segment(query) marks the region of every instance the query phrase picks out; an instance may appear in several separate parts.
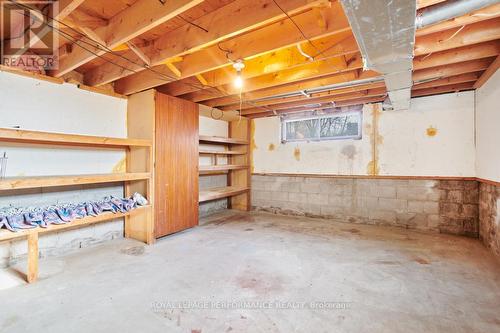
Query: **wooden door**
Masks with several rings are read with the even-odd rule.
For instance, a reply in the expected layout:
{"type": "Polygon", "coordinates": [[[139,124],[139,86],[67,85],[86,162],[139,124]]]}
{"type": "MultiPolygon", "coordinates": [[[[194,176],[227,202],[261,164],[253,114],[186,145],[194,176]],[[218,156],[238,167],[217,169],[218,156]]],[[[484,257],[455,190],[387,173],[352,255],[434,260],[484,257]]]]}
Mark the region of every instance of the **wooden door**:
{"type": "Polygon", "coordinates": [[[198,168],[199,158],[198,151],[199,137],[198,133],[199,113],[197,104],[192,102],[159,93],[156,94],[156,119],[155,194],[155,233],[157,238],[186,229],[190,228],[198,224],[198,168]]]}

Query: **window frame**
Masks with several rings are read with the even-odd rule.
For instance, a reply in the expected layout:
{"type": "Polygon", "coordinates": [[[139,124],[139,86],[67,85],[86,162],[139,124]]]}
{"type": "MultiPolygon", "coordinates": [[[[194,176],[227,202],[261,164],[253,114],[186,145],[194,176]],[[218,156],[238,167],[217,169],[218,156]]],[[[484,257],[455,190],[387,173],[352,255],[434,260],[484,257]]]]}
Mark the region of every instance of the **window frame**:
{"type": "MultiPolygon", "coordinates": [[[[281,117],[280,122],[280,127],[281,143],[298,142],[306,142],[311,141],[316,142],[338,140],[362,140],[362,134],[363,114],[362,110],[357,111],[351,111],[339,112],[328,114],[319,115],[311,116],[306,116],[287,119],[286,117],[281,117]],[[355,115],[359,117],[358,128],[358,135],[353,135],[333,137],[317,138],[291,139],[286,139],[286,124],[292,122],[311,120],[315,119],[334,118],[346,116],[350,116],[355,115]]],[[[320,122],[318,120],[318,125],[320,122]]]]}

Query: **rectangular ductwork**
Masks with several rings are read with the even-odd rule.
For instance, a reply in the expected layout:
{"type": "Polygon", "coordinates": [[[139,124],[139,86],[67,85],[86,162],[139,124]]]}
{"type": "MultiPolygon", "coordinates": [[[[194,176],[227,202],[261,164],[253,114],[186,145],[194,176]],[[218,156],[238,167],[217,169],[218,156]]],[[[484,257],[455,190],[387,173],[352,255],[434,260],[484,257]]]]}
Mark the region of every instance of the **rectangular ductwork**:
{"type": "Polygon", "coordinates": [[[407,110],[410,106],[412,81],[413,54],[415,34],[416,1],[400,0],[340,0],[347,16],[363,57],[365,69],[377,71],[383,75],[389,96],[394,110],[407,110]]]}

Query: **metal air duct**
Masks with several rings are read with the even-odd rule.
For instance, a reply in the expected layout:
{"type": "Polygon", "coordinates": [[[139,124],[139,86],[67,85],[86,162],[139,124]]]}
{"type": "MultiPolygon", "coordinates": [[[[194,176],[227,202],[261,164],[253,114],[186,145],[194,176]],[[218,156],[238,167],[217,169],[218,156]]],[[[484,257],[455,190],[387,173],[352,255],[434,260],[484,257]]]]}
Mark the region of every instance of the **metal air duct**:
{"type": "Polygon", "coordinates": [[[416,1],[400,0],[341,0],[344,9],[362,54],[365,68],[376,71],[383,74],[389,96],[394,110],[408,110],[410,105],[412,81],[413,55],[415,36],[416,1]]]}

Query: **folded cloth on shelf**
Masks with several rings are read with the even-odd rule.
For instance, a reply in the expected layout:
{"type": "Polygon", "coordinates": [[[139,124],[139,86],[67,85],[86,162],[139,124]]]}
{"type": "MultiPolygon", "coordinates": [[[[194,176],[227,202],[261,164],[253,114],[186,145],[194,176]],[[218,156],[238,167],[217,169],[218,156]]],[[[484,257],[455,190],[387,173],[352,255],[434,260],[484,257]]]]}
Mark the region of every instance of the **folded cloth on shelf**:
{"type": "Polygon", "coordinates": [[[84,203],[86,210],[88,216],[94,216],[94,217],[98,215],[100,213],[96,211],[95,212],[94,205],[90,202],[86,202],[88,203],[84,203]]]}
{"type": "Polygon", "coordinates": [[[113,196],[108,199],[115,208],[117,212],[118,211],[122,213],[124,213],[128,211],[125,206],[123,199],[120,199],[113,196]]]}
{"type": "Polygon", "coordinates": [[[103,201],[99,201],[95,203],[101,208],[102,212],[111,212],[116,213],[117,211],[117,206],[116,208],[110,200],[109,202],[109,198],[105,198],[103,201]]]}
{"type": "Polygon", "coordinates": [[[85,217],[87,216],[87,212],[85,204],[79,204],[74,206],[73,211],[76,219],[80,219],[85,217]]]}
{"type": "Polygon", "coordinates": [[[44,211],[44,222],[47,226],[53,224],[57,225],[64,224],[66,223],[62,220],[61,219],[56,211],[56,209],[51,207],[47,210],[44,211]]]}
{"type": "Polygon", "coordinates": [[[24,217],[26,222],[33,225],[45,227],[47,226],[44,221],[44,217],[43,210],[40,208],[34,207],[36,208],[28,208],[28,211],[24,213],[24,217]]]}
{"type": "Polygon", "coordinates": [[[64,222],[71,222],[72,220],[72,216],[71,209],[68,207],[56,207],[55,210],[60,219],[64,222]]]}
{"type": "Polygon", "coordinates": [[[15,231],[39,227],[46,228],[52,224],[65,224],[75,220],[87,217],[97,216],[105,212],[111,212],[116,213],[118,212],[125,213],[139,206],[147,205],[148,201],[139,193],[135,193],[131,197],[123,199],[111,196],[107,197],[99,201],[91,201],[75,204],[61,204],[45,207],[35,207],[21,208],[9,207],[0,209],[0,229],[5,228],[11,231],[15,231]]]}
{"type": "Polygon", "coordinates": [[[38,225],[25,222],[24,214],[20,213],[17,213],[7,216],[7,220],[9,224],[14,230],[21,229],[31,229],[36,227],[38,225]]]}
{"type": "Polygon", "coordinates": [[[15,231],[10,225],[7,219],[7,216],[0,215],[0,229],[4,227],[10,231],[15,231]]]}
{"type": "Polygon", "coordinates": [[[148,204],[148,203],[147,199],[143,197],[140,193],[136,192],[132,197],[133,200],[140,206],[144,206],[148,204]]]}

